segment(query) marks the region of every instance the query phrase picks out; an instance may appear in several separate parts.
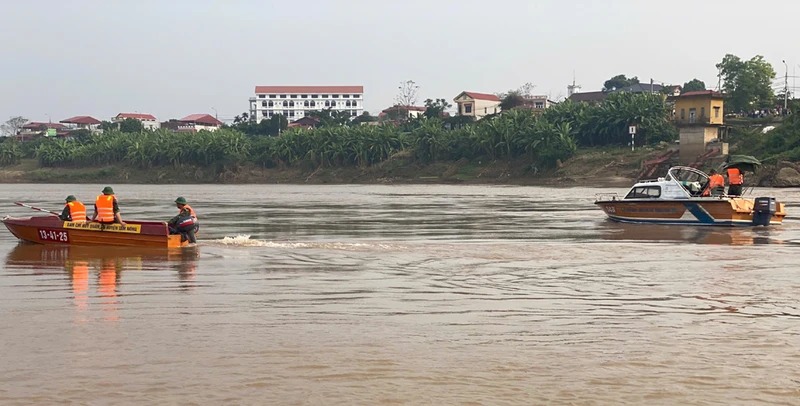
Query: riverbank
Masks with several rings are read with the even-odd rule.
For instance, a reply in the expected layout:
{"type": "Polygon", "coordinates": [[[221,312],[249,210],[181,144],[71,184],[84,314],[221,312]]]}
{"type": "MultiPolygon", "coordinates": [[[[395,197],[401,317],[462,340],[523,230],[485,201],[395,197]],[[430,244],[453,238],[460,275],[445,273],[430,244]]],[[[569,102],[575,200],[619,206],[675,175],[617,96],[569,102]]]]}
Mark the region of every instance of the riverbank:
{"type": "MultiPolygon", "coordinates": [[[[139,184],[494,184],[513,185],[629,187],[641,173],[643,161],[663,154],[667,147],[657,148],[643,148],[632,151],[626,148],[595,148],[581,149],[571,158],[552,169],[540,169],[524,158],[511,161],[471,161],[464,159],[457,161],[422,163],[403,153],[396,154],[387,160],[369,167],[316,167],[308,163],[285,168],[266,168],[249,165],[228,169],[188,166],[179,168],[165,167],[144,169],[121,166],[106,166],[83,168],[42,168],[33,160],[25,160],[16,166],[0,168],[0,183],[78,183],[139,184]]],[[[779,168],[766,167],[758,176],[748,178],[759,186],[800,186],[800,176],[790,162],[779,168]],[[789,177],[777,175],[790,170],[789,177]]]]}
{"type": "Polygon", "coordinates": [[[628,149],[618,148],[598,149],[584,149],[555,169],[540,169],[524,159],[509,161],[470,161],[465,159],[453,162],[438,162],[423,164],[402,153],[398,154],[379,164],[364,168],[354,167],[316,167],[301,164],[290,168],[267,168],[248,166],[219,171],[213,168],[194,167],[141,169],[121,166],[108,166],[88,168],[42,168],[33,160],[27,160],[15,166],[0,168],[0,183],[78,183],[187,184],[216,183],[267,184],[410,184],[421,183],[476,184],[540,185],[555,186],[629,186],[640,170],[642,160],[661,152],[650,149],[643,149],[632,152],[628,149]]]}

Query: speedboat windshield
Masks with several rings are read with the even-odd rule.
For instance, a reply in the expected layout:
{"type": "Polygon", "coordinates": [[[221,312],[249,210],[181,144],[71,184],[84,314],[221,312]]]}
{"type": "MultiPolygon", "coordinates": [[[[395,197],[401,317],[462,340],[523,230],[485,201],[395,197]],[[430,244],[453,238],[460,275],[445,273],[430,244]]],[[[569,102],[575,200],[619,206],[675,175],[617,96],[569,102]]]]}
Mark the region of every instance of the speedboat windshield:
{"type": "Polygon", "coordinates": [[[699,195],[708,183],[708,175],[701,171],[690,167],[674,167],[669,170],[668,175],[669,178],[675,181],[679,184],[693,196],[699,195]]]}

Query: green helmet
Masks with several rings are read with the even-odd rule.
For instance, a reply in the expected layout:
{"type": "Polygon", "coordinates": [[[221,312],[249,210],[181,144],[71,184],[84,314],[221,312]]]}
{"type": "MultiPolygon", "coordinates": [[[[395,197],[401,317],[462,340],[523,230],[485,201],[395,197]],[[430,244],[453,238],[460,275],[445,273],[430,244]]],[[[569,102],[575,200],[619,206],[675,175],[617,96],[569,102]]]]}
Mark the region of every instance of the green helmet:
{"type": "Polygon", "coordinates": [[[175,201],[175,203],[183,205],[185,205],[187,204],[187,200],[183,197],[178,197],[175,201]]]}
{"type": "Polygon", "coordinates": [[[75,196],[73,195],[68,195],[65,200],[67,201],[65,202],[72,202],[77,200],[75,196]]]}
{"type": "Polygon", "coordinates": [[[113,187],[107,186],[103,188],[102,193],[108,195],[113,195],[114,193],[114,192],[112,188],[113,187]]]}

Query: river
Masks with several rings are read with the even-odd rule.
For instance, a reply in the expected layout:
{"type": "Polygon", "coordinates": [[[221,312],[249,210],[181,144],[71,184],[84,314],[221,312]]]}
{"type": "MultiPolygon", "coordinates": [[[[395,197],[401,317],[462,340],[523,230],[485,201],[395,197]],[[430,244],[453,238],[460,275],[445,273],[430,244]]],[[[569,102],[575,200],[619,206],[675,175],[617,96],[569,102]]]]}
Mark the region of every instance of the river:
{"type": "MultiPolygon", "coordinates": [[[[198,248],[173,252],[22,245],[5,229],[0,234],[0,404],[278,404],[282,405],[517,404],[619,405],[800,404],[800,221],[800,192],[796,189],[759,189],[757,195],[772,195],[787,203],[789,215],[782,227],[732,229],[615,224],[591,203],[596,193],[625,192],[617,189],[430,185],[114,185],[125,219],[168,219],[176,210],[171,202],[180,194],[197,210],[201,223],[198,248]]],[[[13,185],[0,185],[2,215],[42,215],[13,204],[14,200],[58,211],[68,193],[90,203],[104,185],[13,185]]]]}

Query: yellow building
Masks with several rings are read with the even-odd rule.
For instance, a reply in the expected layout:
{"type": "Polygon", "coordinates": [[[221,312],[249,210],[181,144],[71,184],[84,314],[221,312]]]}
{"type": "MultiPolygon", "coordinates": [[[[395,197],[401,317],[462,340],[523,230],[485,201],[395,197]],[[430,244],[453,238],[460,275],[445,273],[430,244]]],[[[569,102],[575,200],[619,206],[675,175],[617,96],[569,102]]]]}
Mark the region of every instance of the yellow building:
{"type": "Polygon", "coordinates": [[[679,128],[680,142],[680,160],[682,164],[691,164],[715,156],[728,154],[728,145],[721,140],[725,130],[724,123],[724,97],[721,93],[709,90],[687,92],[670,99],[674,101],[674,121],[679,128]]]}
{"type": "Polygon", "coordinates": [[[678,125],[690,125],[694,124],[707,125],[724,125],[724,114],[723,110],[724,98],[721,93],[709,90],[703,91],[694,91],[684,93],[674,98],[675,104],[675,120],[678,125]]]}

